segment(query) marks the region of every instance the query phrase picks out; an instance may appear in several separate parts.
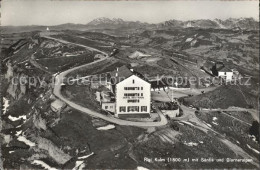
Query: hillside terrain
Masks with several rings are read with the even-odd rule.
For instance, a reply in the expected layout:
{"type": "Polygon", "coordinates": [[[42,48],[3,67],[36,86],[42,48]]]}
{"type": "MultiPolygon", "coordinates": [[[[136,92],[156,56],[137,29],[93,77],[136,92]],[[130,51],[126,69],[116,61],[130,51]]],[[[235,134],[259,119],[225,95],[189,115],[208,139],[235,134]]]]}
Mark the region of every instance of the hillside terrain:
{"type": "MultiPolygon", "coordinates": [[[[3,27],[1,53],[1,78],[3,114],[1,116],[1,152],[3,169],[42,169],[47,166],[58,169],[121,169],[125,168],[134,169],[142,167],[153,169],[216,168],[259,168],[259,143],[250,132],[251,126],[254,121],[259,122],[258,115],[253,113],[258,113],[259,69],[259,32],[258,23],[251,18],[243,19],[182,21],[172,20],[157,24],[152,24],[115,19],[99,18],[85,25],[67,24],[49,27],[51,31],[46,31],[46,26],[18,27],[3,27]],[[162,76],[171,76],[175,78],[166,86],[174,87],[177,93],[183,93],[182,97],[177,97],[184,115],[169,120],[167,125],[159,127],[138,127],[113,125],[111,130],[101,130],[112,123],[110,123],[74,109],[58,98],[53,93],[54,79],[55,75],[66,70],[104,58],[103,52],[109,55],[107,59],[70,72],[66,76],[74,79],[81,77],[113,71],[118,67],[125,65],[130,66],[136,71],[146,76],[150,81],[162,76]],[[237,69],[244,78],[243,83],[238,85],[226,84],[222,85],[212,83],[214,77],[210,72],[216,62],[220,62],[227,67],[237,69]],[[250,159],[250,162],[203,162],[202,158],[215,158],[250,159]],[[211,82],[199,81],[200,78],[208,78],[211,82]],[[249,85],[245,85],[246,77],[250,77],[249,85]],[[179,78],[187,78],[186,82],[181,82],[179,78]],[[188,78],[197,78],[193,83],[188,78]],[[168,158],[179,158],[170,162],[168,158]],[[187,88],[188,93],[180,91],[187,88]]],[[[68,98],[92,109],[96,109],[98,104],[88,86],[78,86],[64,86],[62,93],[68,98]]]]}

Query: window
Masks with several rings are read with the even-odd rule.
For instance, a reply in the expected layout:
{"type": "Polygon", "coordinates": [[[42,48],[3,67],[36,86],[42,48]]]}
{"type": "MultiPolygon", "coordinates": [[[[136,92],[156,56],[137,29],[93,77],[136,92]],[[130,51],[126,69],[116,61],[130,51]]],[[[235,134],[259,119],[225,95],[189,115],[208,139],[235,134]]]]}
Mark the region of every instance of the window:
{"type": "Polygon", "coordinates": [[[141,96],[143,96],[143,93],[141,93],[141,96]]]}
{"type": "Polygon", "coordinates": [[[128,112],[139,112],[139,106],[128,106],[128,112]]]}
{"type": "Polygon", "coordinates": [[[135,82],[135,80],[133,80],[133,85],[135,82]]]}
{"type": "Polygon", "coordinates": [[[112,107],[114,106],[110,106],[110,109],[114,108],[112,107]]]}
{"type": "Polygon", "coordinates": [[[126,107],[124,106],[120,106],[119,108],[119,112],[126,112],[126,107]]]}
{"type": "Polygon", "coordinates": [[[141,87],[141,90],[143,90],[143,87],[141,87]]]}
{"type": "Polygon", "coordinates": [[[147,106],[141,106],[141,112],[147,112],[147,106]]]}
{"type": "Polygon", "coordinates": [[[105,106],[105,109],[108,109],[108,106],[105,106]]]}

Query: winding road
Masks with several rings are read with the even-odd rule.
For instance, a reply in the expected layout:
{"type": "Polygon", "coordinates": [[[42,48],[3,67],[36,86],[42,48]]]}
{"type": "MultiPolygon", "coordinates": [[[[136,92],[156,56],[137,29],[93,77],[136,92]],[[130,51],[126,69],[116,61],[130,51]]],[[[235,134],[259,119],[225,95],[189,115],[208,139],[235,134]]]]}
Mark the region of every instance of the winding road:
{"type": "MultiPolygon", "coordinates": [[[[89,50],[96,51],[103,53],[106,57],[96,61],[90,63],[75,67],[60,73],[56,74],[55,79],[55,83],[53,89],[53,94],[58,98],[64,102],[71,107],[91,116],[105,120],[114,124],[121,125],[133,126],[142,127],[150,127],[163,126],[167,124],[167,120],[160,110],[157,107],[156,109],[160,117],[160,121],[158,122],[136,122],[119,119],[118,119],[114,117],[109,117],[97,112],[90,109],[77,104],[64,97],[61,93],[61,89],[63,81],[67,74],[75,70],[92,65],[92,64],[100,62],[106,60],[109,56],[105,53],[96,49],[86,46],[80,44],[72,43],[62,40],[61,40],[46,36],[43,36],[43,37],[58,41],[62,43],[78,45],[82,47],[84,47],[89,50]]],[[[259,160],[257,160],[246,152],[239,146],[227,140],[220,134],[216,132],[201,121],[194,116],[195,109],[192,109],[185,106],[182,106],[183,112],[184,110],[185,115],[181,117],[175,119],[186,123],[188,123],[184,121],[189,121],[195,123],[194,127],[201,129],[202,131],[209,130],[213,131],[220,136],[219,139],[224,143],[232,150],[239,155],[244,158],[252,159],[255,161],[251,163],[259,167],[258,163],[255,163],[259,160]]],[[[225,111],[222,109],[218,110],[221,111],[225,111]]],[[[232,111],[237,109],[231,109],[232,111]]],[[[204,111],[209,111],[207,110],[201,110],[204,111]]]]}
{"type": "Polygon", "coordinates": [[[167,124],[168,122],[164,115],[163,114],[158,108],[157,111],[160,117],[160,121],[158,122],[137,122],[124,120],[113,117],[109,117],[107,116],[90,109],[77,104],[64,97],[61,93],[61,89],[63,81],[68,73],[78,69],[92,65],[92,64],[100,62],[107,59],[109,57],[107,53],[104,52],[91,47],[85,46],[81,44],[72,43],[70,42],[43,35],[42,37],[53,40],[63,43],[67,44],[71,44],[83,47],[89,50],[99,52],[105,55],[105,57],[99,60],[89,63],[79,66],[72,68],[60,73],[55,75],[55,81],[53,89],[53,94],[58,98],[64,102],[71,107],[91,116],[102,119],[111,123],[119,125],[135,126],[140,127],[154,127],[163,126],[167,124]]]}

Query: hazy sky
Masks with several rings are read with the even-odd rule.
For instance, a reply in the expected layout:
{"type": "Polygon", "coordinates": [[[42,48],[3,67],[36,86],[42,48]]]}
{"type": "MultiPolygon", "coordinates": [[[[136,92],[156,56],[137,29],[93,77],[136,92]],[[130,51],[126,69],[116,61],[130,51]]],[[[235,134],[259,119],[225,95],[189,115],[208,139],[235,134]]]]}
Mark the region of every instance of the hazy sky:
{"type": "Polygon", "coordinates": [[[100,2],[90,1],[59,1],[39,0],[35,1],[27,0],[3,0],[1,6],[1,25],[56,25],[66,23],[80,23],[85,24],[94,19],[99,17],[118,18],[131,21],[138,21],[153,23],[157,23],[171,19],[185,20],[196,19],[210,19],[221,18],[219,19],[246,17],[252,17],[258,20],[259,14],[259,0],[251,1],[246,0],[244,1],[207,1],[203,0],[197,1],[132,1],[104,1],[100,2]]]}

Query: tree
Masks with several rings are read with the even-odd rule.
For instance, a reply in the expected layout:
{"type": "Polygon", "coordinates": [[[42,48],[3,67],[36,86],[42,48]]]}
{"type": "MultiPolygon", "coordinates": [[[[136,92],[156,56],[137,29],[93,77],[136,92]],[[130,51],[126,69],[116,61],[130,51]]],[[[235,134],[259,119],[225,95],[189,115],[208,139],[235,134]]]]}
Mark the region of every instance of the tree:
{"type": "Polygon", "coordinates": [[[254,135],[255,136],[257,141],[259,142],[259,122],[255,121],[254,122],[253,120],[252,125],[249,130],[249,134],[252,135],[254,135]]]}

